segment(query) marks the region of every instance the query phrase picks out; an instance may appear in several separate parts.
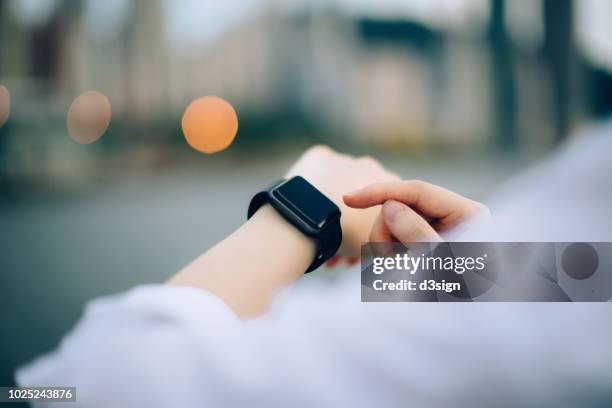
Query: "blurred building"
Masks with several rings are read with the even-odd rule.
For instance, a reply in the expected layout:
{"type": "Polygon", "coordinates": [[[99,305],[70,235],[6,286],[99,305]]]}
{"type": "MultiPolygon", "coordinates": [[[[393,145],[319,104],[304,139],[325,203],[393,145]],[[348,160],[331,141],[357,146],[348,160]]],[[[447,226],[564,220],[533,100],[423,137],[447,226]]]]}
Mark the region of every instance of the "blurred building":
{"type": "Polygon", "coordinates": [[[281,2],[229,1],[223,5],[215,2],[151,0],[125,1],[1,0],[0,6],[0,81],[10,89],[14,100],[10,123],[5,129],[0,154],[10,161],[10,174],[18,174],[32,162],[56,162],[79,159],[65,137],[65,113],[74,97],[93,88],[109,96],[113,111],[113,142],[164,143],[176,141],[181,114],[190,101],[202,95],[218,95],[233,103],[239,114],[242,140],[270,140],[283,132],[293,134],[303,126],[304,131],[335,144],[432,149],[478,149],[497,144],[507,151],[546,151],[574,127],[588,120],[609,99],[599,91],[609,84],[609,70],[594,69],[574,44],[573,25],[576,8],[571,0],[556,3],[545,0],[510,2],[501,0],[462,2],[406,2],[411,12],[378,13],[388,3],[342,1],[323,3],[296,2],[292,8],[281,2]],[[354,5],[370,4],[366,10],[354,5]]]}
{"type": "MultiPolygon", "coordinates": [[[[177,53],[164,36],[163,7],[159,0],[134,2],[124,27],[111,35],[97,36],[86,26],[83,8],[67,3],[58,8],[43,26],[32,30],[15,25],[5,1],[3,37],[11,37],[13,47],[5,50],[3,57],[14,62],[3,71],[21,73],[16,77],[9,75],[19,94],[22,86],[27,87],[28,106],[51,97],[47,106],[62,107],[82,90],[96,89],[106,94],[112,102],[114,115],[144,119],[157,116],[178,116],[192,99],[205,94],[220,95],[251,115],[273,115],[277,113],[297,112],[313,120],[344,130],[343,134],[371,143],[379,140],[427,142],[436,137],[467,142],[484,138],[487,132],[487,108],[484,55],[473,44],[415,22],[351,18],[334,9],[315,11],[305,9],[293,14],[285,14],[270,7],[263,8],[229,30],[213,44],[186,53],[184,43],[177,53]],[[23,56],[23,50],[31,50],[30,56],[23,56]]],[[[56,109],[52,114],[62,115],[62,109],[56,109]]]]}

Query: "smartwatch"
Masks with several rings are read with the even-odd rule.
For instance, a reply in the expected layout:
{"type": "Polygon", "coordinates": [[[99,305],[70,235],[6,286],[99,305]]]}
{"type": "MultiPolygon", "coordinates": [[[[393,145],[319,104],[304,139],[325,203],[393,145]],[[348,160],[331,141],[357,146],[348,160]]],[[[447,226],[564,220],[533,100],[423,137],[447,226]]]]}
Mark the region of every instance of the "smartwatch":
{"type": "Polygon", "coordinates": [[[302,177],[296,176],[289,179],[278,181],[267,189],[256,194],[249,203],[248,214],[249,219],[262,206],[269,203],[281,216],[305,235],[314,239],[316,246],[315,258],[305,273],[313,271],[337,252],[342,240],[342,233],[340,220],[341,213],[337,205],[302,177]]]}

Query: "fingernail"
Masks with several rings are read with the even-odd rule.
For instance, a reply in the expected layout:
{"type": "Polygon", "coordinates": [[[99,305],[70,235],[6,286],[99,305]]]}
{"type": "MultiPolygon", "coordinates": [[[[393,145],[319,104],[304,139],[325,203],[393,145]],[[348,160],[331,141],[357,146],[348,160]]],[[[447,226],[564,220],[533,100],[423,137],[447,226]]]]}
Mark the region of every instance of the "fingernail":
{"type": "Polygon", "coordinates": [[[405,209],[402,204],[394,200],[390,200],[385,202],[382,209],[383,216],[388,222],[393,222],[397,215],[405,209]]]}
{"type": "Polygon", "coordinates": [[[345,197],[349,196],[354,195],[361,191],[363,189],[358,189],[353,191],[352,191],[345,194],[344,195],[345,197]]]}

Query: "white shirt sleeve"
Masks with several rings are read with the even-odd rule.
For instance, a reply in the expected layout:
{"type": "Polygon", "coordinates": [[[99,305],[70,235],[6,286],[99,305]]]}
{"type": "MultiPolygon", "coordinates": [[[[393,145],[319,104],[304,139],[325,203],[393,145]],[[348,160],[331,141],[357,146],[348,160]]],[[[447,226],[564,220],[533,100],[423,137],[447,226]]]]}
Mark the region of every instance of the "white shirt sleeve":
{"type": "Polygon", "coordinates": [[[607,351],[611,342],[609,305],[446,304],[392,303],[359,303],[359,283],[352,280],[328,289],[310,288],[281,298],[265,317],[241,322],[219,298],[199,289],[162,286],[143,286],[124,294],[91,302],[78,326],[62,342],[57,351],[18,371],[17,380],[20,385],[77,386],[77,406],[100,407],[118,406],[129,407],[331,406],[419,406],[423,407],[458,406],[499,406],[499,401],[511,401],[513,406],[571,406],[566,394],[589,393],[590,398],[602,398],[612,385],[612,354],[607,351]]]}

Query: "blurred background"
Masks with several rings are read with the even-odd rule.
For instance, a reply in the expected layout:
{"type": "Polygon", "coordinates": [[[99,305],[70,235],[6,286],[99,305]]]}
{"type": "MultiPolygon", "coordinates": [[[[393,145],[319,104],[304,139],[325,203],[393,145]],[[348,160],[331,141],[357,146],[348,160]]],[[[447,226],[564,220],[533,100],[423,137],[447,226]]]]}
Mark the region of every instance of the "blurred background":
{"type": "MultiPolygon", "coordinates": [[[[248,201],[258,188],[279,177],[306,147],[319,142],[356,155],[370,154],[404,177],[431,181],[483,201],[504,181],[529,164],[538,162],[577,130],[603,119],[612,107],[612,2],[605,0],[269,0],[0,0],[0,310],[0,385],[12,385],[14,367],[57,345],[61,336],[75,323],[87,299],[124,290],[137,284],[161,282],[243,222],[248,201]],[[181,131],[181,117],[192,100],[205,95],[221,96],[236,109],[239,131],[230,147],[211,156],[190,148],[181,131]],[[71,106],[78,96],[93,89],[106,97],[113,114],[94,143],[84,144],[69,131],[71,106]]],[[[333,279],[324,269],[308,279],[333,279]]]]}

